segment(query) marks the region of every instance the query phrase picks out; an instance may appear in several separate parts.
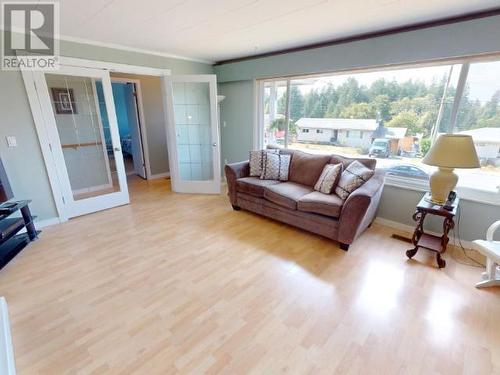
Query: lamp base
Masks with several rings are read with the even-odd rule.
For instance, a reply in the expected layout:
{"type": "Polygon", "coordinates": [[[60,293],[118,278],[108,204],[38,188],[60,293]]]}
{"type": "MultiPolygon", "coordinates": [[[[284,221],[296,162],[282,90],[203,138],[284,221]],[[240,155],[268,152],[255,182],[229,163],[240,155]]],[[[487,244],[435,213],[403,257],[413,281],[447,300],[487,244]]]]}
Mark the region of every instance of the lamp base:
{"type": "Polygon", "coordinates": [[[430,195],[432,193],[429,193],[429,196],[424,197],[424,200],[427,202],[431,203],[435,205],[443,206],[445,203],[446,202],[442,202],[435,199],[430,195]]]}
{"type": "Polygon", "coordinates": [[[455,188],[458,181],[458,176],[454,173],[452,168],[439,167],[437,171],[433,173],[430,179],[430,185],[431,195],[430,199],[432,203],[443,205],[447,201],[449,193],[455,188]]]}

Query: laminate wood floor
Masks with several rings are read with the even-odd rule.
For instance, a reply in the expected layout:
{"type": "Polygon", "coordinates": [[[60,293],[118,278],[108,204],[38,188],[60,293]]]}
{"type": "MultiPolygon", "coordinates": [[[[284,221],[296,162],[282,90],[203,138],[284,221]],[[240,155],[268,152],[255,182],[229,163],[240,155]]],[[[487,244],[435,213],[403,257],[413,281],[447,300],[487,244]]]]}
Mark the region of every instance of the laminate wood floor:
{"type": "Polygon", "coordinates": [[[0,292],[8,301],[18,374],[369,374],[500,374],[500,289],[476,290],[473,285],[479,279],[480,269],[461,265],[446,253],[447,267],[442,270],[435,269],[433,256],[422,251],[410,262],[404,254],[408,244],[391,238],[392,229],[374,224],[346,253],[334,242],[244,211],[233,212],[225,196],[182,195],[172,193],[166,180],[148,182],[133,178],[130,185],[132,204],[79,218],[44,230],[39,240],[28,247],[0,272],[0,292]]]}

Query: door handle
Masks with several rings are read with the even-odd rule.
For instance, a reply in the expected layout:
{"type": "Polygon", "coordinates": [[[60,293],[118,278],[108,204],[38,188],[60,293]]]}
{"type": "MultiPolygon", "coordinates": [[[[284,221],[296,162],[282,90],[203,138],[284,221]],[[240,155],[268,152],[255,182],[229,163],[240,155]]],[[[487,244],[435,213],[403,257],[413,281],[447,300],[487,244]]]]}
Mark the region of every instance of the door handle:
{"type": "Polygon", "coordinates": [[[216,147],[217,145],[218,144],[214,142],[212,145],[214,146],[212,147],[216,147]]]}
{"type": "Polygon", "coordinates": [[[117,147],[116,148],[115,146],[114,151],[119,152],[121,151],[121,149],[117,147]]]}

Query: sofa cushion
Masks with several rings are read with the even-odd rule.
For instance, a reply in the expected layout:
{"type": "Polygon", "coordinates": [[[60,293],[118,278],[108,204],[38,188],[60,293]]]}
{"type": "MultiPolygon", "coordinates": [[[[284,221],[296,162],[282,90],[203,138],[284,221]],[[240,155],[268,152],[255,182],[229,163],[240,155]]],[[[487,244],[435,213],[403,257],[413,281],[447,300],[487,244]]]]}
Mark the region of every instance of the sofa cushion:
{"type": "Polygon", "coordinates": [[[298,202],[297,208],[299,211],[308,212],[319,214],[336,218],[340,216],[341,208],[342,210],[343,200],[335,194],[325,194],[320,192],[314,191],[300,198],[298,202]]]}
{"type": "Polygon", "coordinates": [[[372,177],[375,172],[366,167],[358,161],[353,161],[344,171],[341,175],[340,179],[335,189],[335,193],[344,200],[354,191],[362,185],[372,177]]]}
{"type": "Polygon", "coordinates": [[[343,169],[343,164],[339,163],[340,164],[329,164],[325,165],[323,171],[315,185],[314,190],[318,191],[325,194],[330,194],[337,183],[339,179],[343,169]]]}
{"type": "Polygon", "coordinates": [[[261,176],[264,163],[264,158],[266,153],[269,152],[278,154],[279,153],[279,149],[272,149],[268,150],[262,150],[250,151],[249,156],[250,172],[250,176],[255,177],[259,177],[261,176]]]}
{"type": "Polygon", "coordinates": [[[294,151],[290,165],[289,176],[289,181],[308,186],[313,187],[321,174],[325,165],[330,161],[332,155],[318,155],[310,154],[300,151],[294,151]]]}
{"type": "Polygon", "coordinates": [[[281,183],[279,181],[271,180],[262,180],[258,177],[245,177],[243,178],[237,179],[236,183],[237,191],[240,192],[249,194],[258,197],[264,197],[264,187],[274,185],[281,183]]]}
{"type": "Polygon", "coordinates": [[[299,184],[292,182],[285,182],[279,184],[268,186],[264,189],[264,198],[274,203],[279,205],[293,210],[297,210],[297,203],[301,197],[313,191],[311,187],[299,184]]]}
{"type": "Polygon", "coordinates": [[[262,173],[260,178],[266,180],[272,180],[287,181],[289,173],[289,168],[291,156],[282,154],[270,153],[264,153],[263,160],[263,164],[262,173]]]}

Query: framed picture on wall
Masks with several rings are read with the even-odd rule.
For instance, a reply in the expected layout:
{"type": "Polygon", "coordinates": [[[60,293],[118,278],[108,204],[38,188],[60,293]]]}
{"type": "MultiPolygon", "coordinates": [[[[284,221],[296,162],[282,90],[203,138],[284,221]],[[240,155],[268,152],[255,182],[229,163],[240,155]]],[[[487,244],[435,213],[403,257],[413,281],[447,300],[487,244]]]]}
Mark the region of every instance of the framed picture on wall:
{"type": "Polygon", "coordinates": [[[52,96],[55,108],[56,114],[76,114],[77,110],[75,101],[74,96],[73,89],[69,88],[51,88],[52,96]]]}

